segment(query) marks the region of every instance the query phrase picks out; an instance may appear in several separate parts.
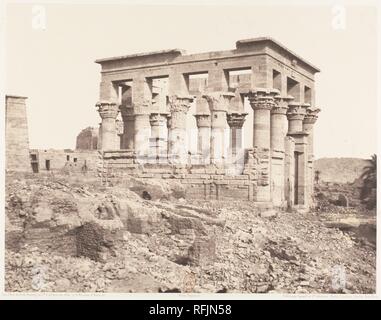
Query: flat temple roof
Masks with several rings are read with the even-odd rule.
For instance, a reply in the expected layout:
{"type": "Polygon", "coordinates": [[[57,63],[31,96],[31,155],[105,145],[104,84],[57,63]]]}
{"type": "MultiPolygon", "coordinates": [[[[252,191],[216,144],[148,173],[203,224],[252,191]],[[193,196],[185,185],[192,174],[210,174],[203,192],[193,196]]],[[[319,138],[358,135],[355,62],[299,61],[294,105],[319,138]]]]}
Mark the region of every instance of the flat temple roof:
{"type": "Polygon", "coordinates": [[[282,50],[288,53],[292,56],[296,58],[309,66],[315,70],[316,72],[320,72],[321,70],[291,50],[279,42],[270,37],[258,37],[254,38],[239,40],[236,43],[236,47],[237,49],[243,45],[252,44],[263,42],[270,42],[282,50]]]}
{"type": "Polygon", "coordinates": [[[170,54],[177,53],[178,55],[182,55],[186,53],[185,50],[179,49],[170,49],[166,50],[162,50],[149,52],[143,53],[130,54],[130,55],[117,56],[108,58],[103,58],[95,60],[96,63],[100,63],[110,61],[120,60],[132,58],[150,56],[165,54],[170,54]]]}
{"type": "MultiPolygon", "coordinates": [[[[246,46],[267,42],[278,48],[282,51],[290,55],[303,63],[307,65],[311,68],[316,72],[320,72],[320,69],[315,66],[289,49],[287,47],[270,37],[255,37],[257,38],[244,39],[236,41],[236,51],[246,46]]],[[[95,62],[101,64],[104,62],[108,62],[133,58],[141,57],[145,57],[158,55],[165,54],[173,54],[179,56],[187,56],[191,57],[193,55],[185,55],[186,51],[181,49],[170,49],[168,50],[154,51],[150,52],[133,54],[106,58],[97,59],[95,62]]]]}

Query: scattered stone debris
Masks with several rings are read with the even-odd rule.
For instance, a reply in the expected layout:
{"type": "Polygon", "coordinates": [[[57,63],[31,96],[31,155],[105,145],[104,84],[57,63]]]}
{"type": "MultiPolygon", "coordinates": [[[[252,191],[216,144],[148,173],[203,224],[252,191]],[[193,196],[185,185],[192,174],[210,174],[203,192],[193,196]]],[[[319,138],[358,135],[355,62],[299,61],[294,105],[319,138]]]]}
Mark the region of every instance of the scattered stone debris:
{"type": "MultiPolygon", "coordinates": [[[[334,206],[330,204],[324,208],[340,208],[348,213],[323,211],[321,206],[318,214],[292,212],[262,211],[249,202],[237,201],[198,201],[172,197],[166,199],[163,190],[172,195],[171,186],[155,184],[151,189],[157,190],[149,201],[141,197],[142,191],[153,192],[143,188],[144,182],[136,182],[137,188],[127,188],[123,185],[106,188],[95,183],[78,181],[72,176],[57,175],[53,178],[32,177],[20,179],[11,176],[6,178],[6,225],[5,284],[7,292],[130,292],[285,293],[375,293],[376,257],[375,245],[367,238],[354,233],[355,222],[349,219],[356,208],[334,206]],[[352,227],[347,230],[342,225],[350,223],[352,227]]],[[[321,197],[317,205],[326,198],[321,197]]]]}

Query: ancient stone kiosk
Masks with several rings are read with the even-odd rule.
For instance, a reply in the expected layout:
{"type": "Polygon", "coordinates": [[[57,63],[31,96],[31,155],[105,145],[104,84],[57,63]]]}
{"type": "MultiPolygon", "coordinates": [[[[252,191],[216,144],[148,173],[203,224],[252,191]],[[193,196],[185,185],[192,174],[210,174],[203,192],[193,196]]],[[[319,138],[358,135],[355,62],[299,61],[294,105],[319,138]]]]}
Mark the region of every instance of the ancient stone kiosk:
{"type": "Polygon", "coordinates": [[[100,99],[97,106],[101,119],[99,145],[102,149],[105,172],[109,178],[131,175],[147,178],[176,179],[186,185],[186,196],[204,199],[236,199],[249,200],[262,205],[305,210],[312,206],[313,166],[313,129],[319,110],[315,106],[314,74],[320,70],[269,37],[237,41],[233,50],[186,55],[183,50],[176,49],[101,59],[96,61],[101,67],[100,99]],[[252,135],[249,148],[243,144],[245,130],[249,125],[252,135]],[[117,117],[119,113],[123,121],[122,131],[117,129],[117,117]],[[191,150],[191,141],[196,141],[197,149],[191,150]],[[245,112],[245,105],[251,105],[245,112]]]}

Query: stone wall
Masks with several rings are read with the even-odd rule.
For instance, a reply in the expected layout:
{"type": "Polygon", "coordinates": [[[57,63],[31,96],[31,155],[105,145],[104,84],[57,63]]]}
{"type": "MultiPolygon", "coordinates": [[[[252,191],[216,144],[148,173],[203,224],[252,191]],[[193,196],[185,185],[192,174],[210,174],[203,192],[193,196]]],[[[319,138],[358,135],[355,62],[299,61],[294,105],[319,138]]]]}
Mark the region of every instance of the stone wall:
{"type": "Polygon", "coordinates": [[[84,171],[89,172],[95,172],[97,169],[99,159],[99,155],[98,151],[84,150],[76,150],[74,151],[70,149],[62,150],[51,149],[41,150],[33,149],[30,151],[32,164],[33,169],[38,168],[38,172],[57,171],[80,172],[84,171]]]}
{"type": "Polygon", "coordinates": [[[205,165],[201,164],[197,164],[179,165],[173,164],[139,163],[133,151],[119,150],[103,152],[103,161],[99,168],[99,174],[104,182],[109,183],[121,181],[129,176],[145,179],[162,179],[166,181],[173,181],[180,182],[185,188],[185,197],[203,200],[245,200],[256,201],[256,196],[258,189],[264,186],[269,186],[269,163],[268,150],[259,150],[256,148],[246,150],[245,164],[242,174],[237,174],[228,166],[209,164],[205,165]]]}
{"type": "Polygon", "coordinates": [[[26,172],[31,171],[31,167],[29,157],[29,145],[28,130],[25,99],[26,101],[27,97],[11,96],[6,96],[6,109],[5,113],[6,125],[5,135],[6,145],[6,170],[13,171],[24,171],[26,172]]]}

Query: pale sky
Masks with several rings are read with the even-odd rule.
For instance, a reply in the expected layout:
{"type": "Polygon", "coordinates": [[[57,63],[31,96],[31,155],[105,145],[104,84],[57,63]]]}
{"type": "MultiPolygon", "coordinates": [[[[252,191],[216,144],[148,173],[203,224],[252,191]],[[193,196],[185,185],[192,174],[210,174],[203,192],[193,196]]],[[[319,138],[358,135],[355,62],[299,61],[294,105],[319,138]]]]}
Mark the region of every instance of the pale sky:
{"type": "Polygon", "coordinates": [[[354,7],[346,6],[346,25],[344,29],[334,29],[332,23],[332,6],[192,6],[146,6],[142,7],[123,5],[45,5],[46,13],[46,30],[34,29],[32,24],[33,4],[9,4],[7,8],[5,60],[6,70],[5,85],[6,93],[27,96],[30,148],[74,148],[77,134],[86,126],[97,126],[100,121],[95,105],[99,96],[100,66],[94,63],[95,59],[113,56],[175,48],[185,49],[189,53],[235,49],[236,40],[264,36],[273,38],[321,69],[321,73],[316,75],[316,105],[323,110],[315,127],[315,157],[367,157],[376,152],[377,80],[377,12],[375,8],[358,6],[354,7]]]}

